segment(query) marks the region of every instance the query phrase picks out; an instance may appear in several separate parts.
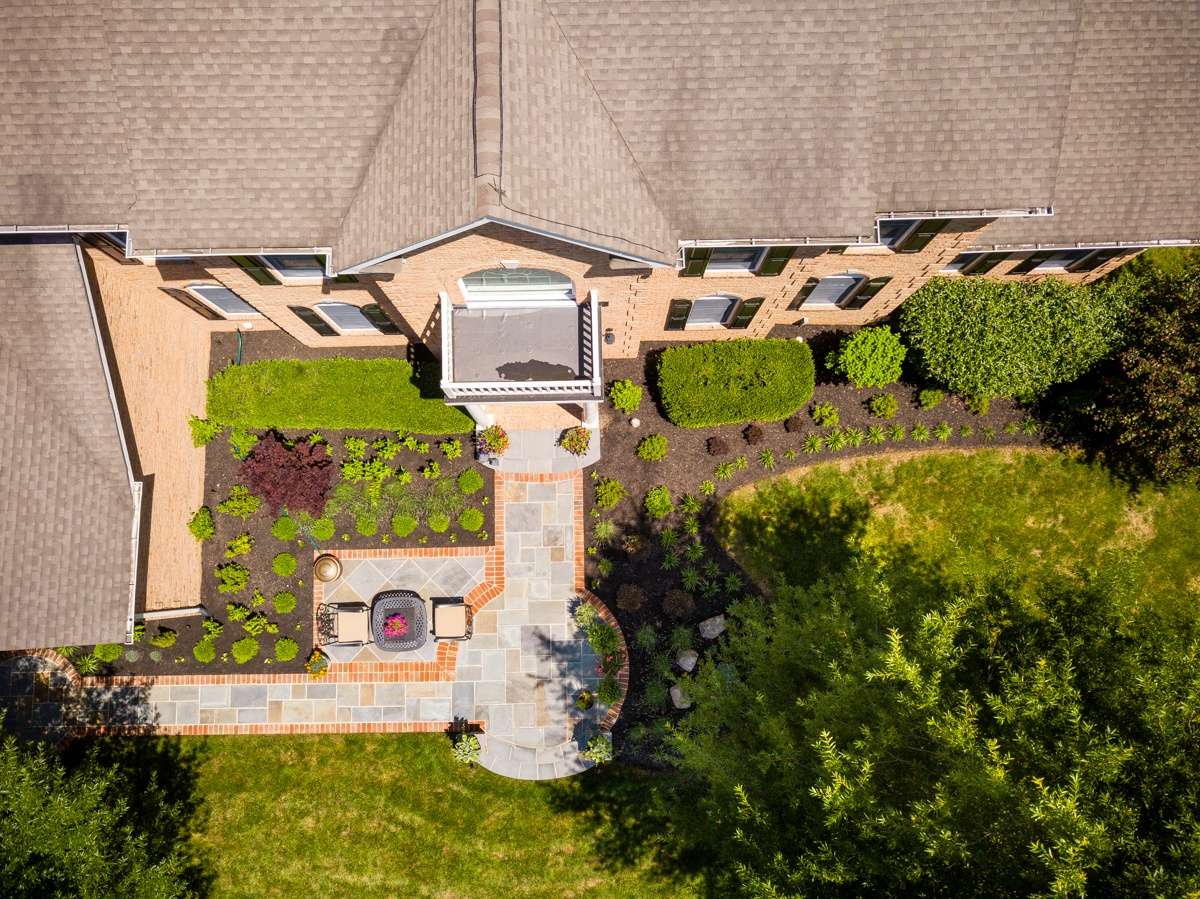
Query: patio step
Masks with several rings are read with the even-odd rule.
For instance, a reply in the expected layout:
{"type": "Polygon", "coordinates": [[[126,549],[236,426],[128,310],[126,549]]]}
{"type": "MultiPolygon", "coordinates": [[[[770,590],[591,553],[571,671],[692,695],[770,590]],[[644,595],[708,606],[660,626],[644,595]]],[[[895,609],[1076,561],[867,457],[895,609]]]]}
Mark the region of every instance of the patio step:
{"type": "Polygon", "coordinates": [[[509,430],[510,447],[501,457],[480,457],[481,464],[503,472],[540,473],[560,473],[581,470],[597,462],[600,457],[600,434],[598,429],[593,430],[588,452],[581,456],[576,456],[562,449],[557,443],[562,431],[548,429],[536,430],[509,430]]]}
{"type": "Polygon", "coordinates": [[[479,765],[499,775],[522,780],[548,780],[570,776],[592,767],[594,763],[582,757],[577,741],[570,740],[554,747],[542,748],[520,745],[499,737],[485,733],[479,736],[481,747],[479,765]]]}

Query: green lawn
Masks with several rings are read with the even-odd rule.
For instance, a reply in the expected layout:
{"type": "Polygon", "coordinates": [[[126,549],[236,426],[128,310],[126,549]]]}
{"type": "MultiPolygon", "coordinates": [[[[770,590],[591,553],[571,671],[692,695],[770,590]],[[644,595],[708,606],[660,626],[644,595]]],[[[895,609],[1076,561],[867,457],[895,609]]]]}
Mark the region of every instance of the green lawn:
{"type": "Polygon", "coordinates": [[[906,563],[894,567],[920,577],[923,570],[951,583],[1003,573],[1029,582],[1048,572],[1070,573],[1107,553],[1123,553],[1125,570],[1140,586],[1142,595],[1166,614],[1194,616],[1200,596],[1200,542],[1196,538],[1200,509],[1200,491],[1188,488],[1134,493],[1103,471],[1054,452],[997,450],[968,453],[929,453],[898,461],[878,460],[847,466],[825,465],[762,483],[732,496],[723,507],[719,530],[732,551],[756,579],[768,584],[777,570],[793,583],[805,583],[844,560],[846,547],[860,542],[885,558],[906,563]]]}
{"type": "MultiPolygon", "coordinates": [[[[669,883],[641,863],[604,866],[597,858],[598,841],[614,829],[600,805],[581,808],[579,786],[507,780],[480,769],[470,770],[452,760],[446,737],[439,735],[202,737],[184,741],[200,755],[197,791],[205,806],[193,842],[215,876],[214,897],[314,895],[365,897],[645,897],[688,895],[681,885],[669,883]]],[[[579,780],[602,785],[599,794],[638,793],[640,776],[617,768],[584,774],[579,780]]]]}

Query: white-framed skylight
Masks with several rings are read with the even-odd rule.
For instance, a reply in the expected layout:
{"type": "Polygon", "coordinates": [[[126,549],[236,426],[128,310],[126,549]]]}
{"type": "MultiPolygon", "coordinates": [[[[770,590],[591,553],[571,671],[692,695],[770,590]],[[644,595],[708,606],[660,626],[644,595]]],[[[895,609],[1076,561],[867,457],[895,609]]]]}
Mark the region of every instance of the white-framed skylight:
{"type": "Polygon", "coordinates": [[[317,283],[325,278],[325,263],[323,258],[314,254],[304,254],[292,255],[266,255],[259,257],[264,265],[284,284],[317,283]]]}

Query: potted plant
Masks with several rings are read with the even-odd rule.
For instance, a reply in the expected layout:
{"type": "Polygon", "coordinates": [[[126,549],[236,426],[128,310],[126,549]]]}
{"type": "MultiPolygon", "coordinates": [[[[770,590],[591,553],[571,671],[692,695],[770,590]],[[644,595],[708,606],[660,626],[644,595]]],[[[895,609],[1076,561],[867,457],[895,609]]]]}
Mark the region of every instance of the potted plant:
{"type": "Polygon", "coordinates": [[[574,702],[575,707],[580,711],[587,711],[593,707],[595,700],[595,695],[592,691],[584,689],[579,692],[576,696],[574,702]]]}
{"type": "Polygon", "coordinates": [[[590,445],[591,431],[582,425],[565,430],[560,437],[559,444],[565,451],[580,457],[586,453],[590,445]]]}
{"type": "Polygon", "coordinates": [[[479,453],[483,455],[500,456],[509,448],[509,438],[506,431],[498,425],[492,425],[476,433],[476,439],[479,453]]]}
{"type": "Polygon", "coordinates": [[[314,649],[305,664],[305,669],[312,679],[317,680],[324,678],[328,673],[330,664],[328,656],[319,649],[314,649]]]}

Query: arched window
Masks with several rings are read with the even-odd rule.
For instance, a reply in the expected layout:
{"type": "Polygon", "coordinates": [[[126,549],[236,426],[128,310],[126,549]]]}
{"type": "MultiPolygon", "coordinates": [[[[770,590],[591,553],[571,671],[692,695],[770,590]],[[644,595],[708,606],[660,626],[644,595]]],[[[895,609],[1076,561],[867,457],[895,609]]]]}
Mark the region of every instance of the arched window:
{"type": "Polygon", "coordinates": [[[550,270],[531,268],[496,268],[474,272],[462,278],[461,283],[465,299],[469,302],[501,302],[506,303],[530,301],[534,302],[574,300],[575,296],[572,279],[560,273],[550,270]]]}

